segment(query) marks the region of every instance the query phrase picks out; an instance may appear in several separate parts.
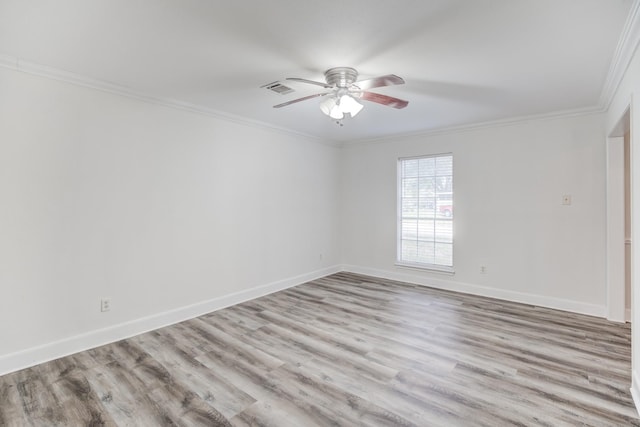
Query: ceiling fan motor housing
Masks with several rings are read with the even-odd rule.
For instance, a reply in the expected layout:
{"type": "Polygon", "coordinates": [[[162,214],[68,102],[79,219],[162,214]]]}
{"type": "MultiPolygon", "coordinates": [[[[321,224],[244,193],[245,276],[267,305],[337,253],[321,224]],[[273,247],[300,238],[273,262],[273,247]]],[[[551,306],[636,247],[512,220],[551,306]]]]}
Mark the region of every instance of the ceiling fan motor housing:
{"type": "Polygon", "coordinates": [[[324,74],[327,84],[334,85],[339,88],[348,88],[357,80],[358,76],[358,72],[354,68],[348,67],[337,67],[326,70],[324,74]]]}

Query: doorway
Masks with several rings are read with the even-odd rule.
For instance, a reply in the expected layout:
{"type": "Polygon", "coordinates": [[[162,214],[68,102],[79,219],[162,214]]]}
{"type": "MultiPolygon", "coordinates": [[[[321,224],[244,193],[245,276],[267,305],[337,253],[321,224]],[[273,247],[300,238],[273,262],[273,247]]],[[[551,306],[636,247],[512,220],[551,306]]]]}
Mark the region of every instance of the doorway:
{"type": "Polygon", "coordinates": [[[631,188],[631,163],[632,151],[630,141],[630,109],[627,109],[607,139],[607,309],[607,319],[622,322],[631,322],[632,280],[633,270],[632,255],[631,188]]]}

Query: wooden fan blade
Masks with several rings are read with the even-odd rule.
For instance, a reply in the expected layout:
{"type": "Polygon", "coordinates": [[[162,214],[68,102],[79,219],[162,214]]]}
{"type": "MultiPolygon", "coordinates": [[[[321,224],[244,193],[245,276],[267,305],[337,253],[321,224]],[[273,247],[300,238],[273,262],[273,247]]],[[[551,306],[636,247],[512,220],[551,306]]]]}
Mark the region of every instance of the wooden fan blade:
{"type": "Polygon", "coordinates": [[[333,86],[326,83],[318,82],[301,78],[286,78],[286,80],[295,81],[320,86],[326,88],[332,88],[333,86]]]}
{"type": "Polygon", "coordinates": [[[359,87],[362,90],[366,90],[374,88],[393,85],[404,84],[405,82],[402,78],[393,74],[382,76],[370,79],[355,82],[355,85],[359,87]]]}
{"type": "Polygon", "coordinates": [[[293,100],[273,106],[273,108],[279,108],[303,101],[317,97],[323,96],[327,94],[329,92],[321,92],[323,93],[319,93],[307,96],[293,100]]]}
{"type": "Polygon", "coordinates": [[[362,92],[361,99],[377,103],[394,108],[399,109],[405,108],[408,105],[408,101],[385,95],[369,92],[362,92]]]}

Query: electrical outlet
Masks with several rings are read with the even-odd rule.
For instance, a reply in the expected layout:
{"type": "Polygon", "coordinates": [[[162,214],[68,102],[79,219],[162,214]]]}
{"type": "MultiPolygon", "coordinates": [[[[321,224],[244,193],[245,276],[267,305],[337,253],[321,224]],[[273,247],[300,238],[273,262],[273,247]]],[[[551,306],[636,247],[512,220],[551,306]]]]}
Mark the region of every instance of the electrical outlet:
{"type": "Polygon", "coordinates": [[[111,298],[104,298],[102,299],[101,300],[101,312],[106,312],[110,311],[111,305],[111,298]]]}
{"type": "Polygon", "coordinates": [[[481,265],[479,269],[480,273],[482,274],[486,274],[487,272],[487,267],[485,265],[481,265]]]}

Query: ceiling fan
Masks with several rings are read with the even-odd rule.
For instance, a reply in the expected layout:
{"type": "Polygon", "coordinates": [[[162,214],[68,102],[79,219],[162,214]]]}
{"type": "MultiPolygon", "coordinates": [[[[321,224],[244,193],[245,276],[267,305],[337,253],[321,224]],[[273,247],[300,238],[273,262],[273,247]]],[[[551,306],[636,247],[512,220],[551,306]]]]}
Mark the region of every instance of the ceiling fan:
{"type": "Polygon", "coordinates": [[[336,120],[342,120],[347,114],[353,118],[364,106],[357,100],[365,100],[398,109],[406,108],[408,101],[389,96],[368,91],[369,89],[405,83],[403,79],[393,74],[357,81],[358,73],[356,69],[349,67],[334,67],[324,72],[326,83],[299,78],[289,78],[285,80],[300,82],[318,86],[325,89],[318,93],[275,105],[274,108],[279,108],[310,99],[327,96],[320,104],[320,108],[324,114],[336,120]]]}

